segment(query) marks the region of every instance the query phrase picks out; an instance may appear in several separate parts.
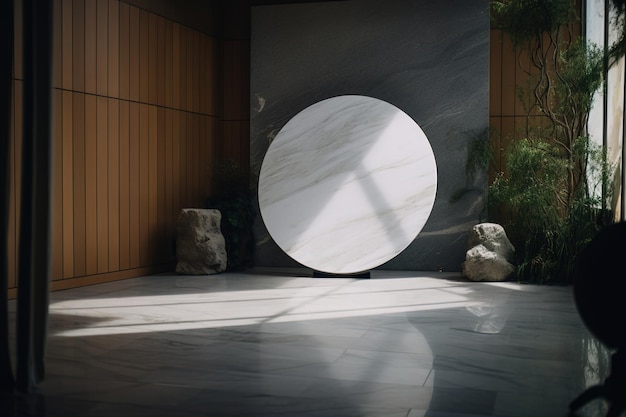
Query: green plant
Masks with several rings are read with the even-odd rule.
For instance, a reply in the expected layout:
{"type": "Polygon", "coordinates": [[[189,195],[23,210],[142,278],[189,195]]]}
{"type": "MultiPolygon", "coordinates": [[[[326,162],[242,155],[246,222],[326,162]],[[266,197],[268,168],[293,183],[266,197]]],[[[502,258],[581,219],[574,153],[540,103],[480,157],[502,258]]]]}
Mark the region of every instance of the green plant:
{"type": "Polygon", "coordinates": [[[604,152],[596,145],[591,144],[588,139],[582,137],[576,151],[587,156],[590,171],[604,173],[600,175],[588,175],[586,184],[592,185],[589,191],[580,188],[569,200],[567,184],[568,162],[559,151],[558,147],[545,141],[524,139],[515,142],[508,148],[505,156],[507,175],[499,173],[489,189],[489,201],[491,205],[501,204],[505,207],[501,215],[511,238],[518,251],[518,260],[517,276],[520,281],[547,283],[569,283],[577,255],[608,220],[602,208],[602,197],[598,191],[609,178],[605,174],[609,172],[604,159],[604,152]]]}
{"type": "Polygon", "coordinates": [[[525,69],[528,82],[518,93],[527,111],[523,139],[514,141],[505,152],[505,170],[499,172],[489,189],[488,199],[492,209],[497,206],[501,219],[518,251],[518,280],[534,282],[569,282],[578,253],[609,218],[605,210],[609,180],[603,149],[592,144],[588,138],[586,129],[594,92],[601,86],[603,71],[603,56],[599,50],[574,36],[572,27],[576,19],[574,2],[570,0],[506,0],[492,2],[492,16],[499,27],[509,35],[519,54],[528,54],[531,66],[525,69]]]}
{"type": "Polygon", "coordinates": [[[214,195],[207,199],[207,207],[220,210],[222,216],[221,229],[225,239],[228,261],[227,270],[237,270],[250,266],[252,257],[252,229],[254,217],[254,211],[250,201],[248,172],[233,160],[224,160],[216,166],[214,177],[214,195]]]}

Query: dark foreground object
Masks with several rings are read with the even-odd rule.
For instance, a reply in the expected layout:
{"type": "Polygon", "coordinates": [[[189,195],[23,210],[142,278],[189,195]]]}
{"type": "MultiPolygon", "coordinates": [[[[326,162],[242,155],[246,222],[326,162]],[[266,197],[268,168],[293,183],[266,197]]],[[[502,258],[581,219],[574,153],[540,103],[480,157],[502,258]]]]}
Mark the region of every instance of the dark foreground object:
{"type": "Polygon", "coordinates": [[[618,417],[626,408],[626,321],[623,314],[623,296],[622,287],[624,264],[623,256],[626,252],[626,223],[622,222],[608,226],[591,241],[579,258],[574,279],[574,296],[580,316],[587,327],[600,341],[610,348],[616,350],[611,359],[611,373],[603,384],[590,387],[570,403],[570,412],[574,412],[594,399],[603,398],[611,403],[607,417],[618,417]]]}

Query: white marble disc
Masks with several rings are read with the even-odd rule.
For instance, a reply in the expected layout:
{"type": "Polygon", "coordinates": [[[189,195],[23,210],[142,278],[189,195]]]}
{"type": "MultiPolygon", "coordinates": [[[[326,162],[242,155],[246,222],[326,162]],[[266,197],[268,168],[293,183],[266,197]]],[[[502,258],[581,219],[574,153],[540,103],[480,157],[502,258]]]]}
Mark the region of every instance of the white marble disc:
{"type": "Polygon", "coordinates": [[[367,96],[347,95],[323,100],[299,112],[282,128],[270,145],[261,167],[258,190],[260,212],[270,235],[282,250],[299,263],[318,271],[337,274],[348,274],[366,271],[377,267],[399,254],[414,240],[428,219],[434,203],[437,187],[437,167],[430,143],[420,127],[408,115],[389,103],[367,96]]]}

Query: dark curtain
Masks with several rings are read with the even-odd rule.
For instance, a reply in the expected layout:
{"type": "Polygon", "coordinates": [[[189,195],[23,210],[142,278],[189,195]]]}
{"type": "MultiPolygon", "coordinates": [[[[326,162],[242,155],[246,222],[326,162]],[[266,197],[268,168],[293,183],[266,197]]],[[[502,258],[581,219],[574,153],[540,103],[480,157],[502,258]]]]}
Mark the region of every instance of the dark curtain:
{"type": "Polygon", "coordinates": [[[14,388],[14,381],[9,352],[9,329],[7,289],[8,285],[8,238],[10,175],[9,157],[11,148],[12,91],[13,54],[14,42],[14,21],[13,0],[0,1],[0,192],[1,196],[0,207],[0,388],[1,392],[12,392],[14,388]]]}
{"type": "MultiPolygon", "coordinates": [[[[2,365],[2,386],[5,391],[28,393],[43,379],[45,372],[44,363],[45,345],[47,333],[50,262],[52,149],[52,0],[23,0],[23,116],[21,205],[19,230],[20,240],[18,251],[18,286],[16,336],[16,352],[17,358],[15,379],[12,375],[7,334],[7,282],[6,263],[8,196],[8,156],[10,119],[11,73],[6,77],[4,66],[12,67],[9,57],[13,54],[2,50],[2,105],[9,105],[9,111],[2,113],[2,157],[7,163],[3,164],[2,184],[4,196],[2,212],[2,260],[2,311],[2,338],[0,350],[2,365]]],[[[2,16],[3,48],[12,48],[13,12],[13,1],[2,0],[2,16]],[[11,20],[10,24],[4,24],[6,19],[11,20]],[[9,47],[7,38],[12,39],[9,47]]]]}

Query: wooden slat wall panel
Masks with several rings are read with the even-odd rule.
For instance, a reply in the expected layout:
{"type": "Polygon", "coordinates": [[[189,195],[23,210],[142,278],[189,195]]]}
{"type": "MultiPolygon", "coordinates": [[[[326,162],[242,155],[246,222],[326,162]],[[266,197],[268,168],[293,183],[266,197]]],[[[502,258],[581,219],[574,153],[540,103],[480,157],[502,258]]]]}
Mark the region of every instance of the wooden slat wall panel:
{"type": "Polygon", "coordinates": [[[221,104],[223,111],[223,117],[220,121],[219,134],[221,141],[217,142],[217,152],[221,157],[239,162],[240,166],[245,167],[249,166],[249,73],[241,68],[249,68],[249,42],[240,40],[224,41],[222,46],[223,56],[221,64],[222,68],[224,88],[229,93],[223,95],[223,100],[221,104]]]}
{"type": "Polygon", "coordinates": [[[130,80],[130,76],[129,72],[130,68],[130,12],[129,5],[125,3],[120,3],[119,6],[119,97],[124,100],[129,100],[130,80]]]}
{"type": "Polygon", "coordinates": [[[173,106],[173,38],[173,21],[165,20],[165,49],[164,58],[165,62],[164,75],[165,100],[164,105],[169,108],[173,106]]]}
{"type": "Polygon", "coordinates": [[[143,103],[149,103],[149,80],[149,52],[150,48],[149,37],[149,13],[141,9],[139,12],[139,73],[137,74],[139,83],[139,101],[143,103]]]}
{"type": "Polygon", "coordinates": [[[149,106],[146,104],[140,104],[139,113],[139,211],[140,215],[139,220],[139,238],[140,260],[140,265],[145,266],[149,264],[150,260],[150,249],[148,245],[150,234],[150,199],[149,188],[150,184],[149,177],[149,135],[150,131],[149,126],[149,106]]]}
{"type": "Polygon", "coordinates": [[[84,158],[85,176],[85,237],[86,259],[86,275],[93,275],[98,273],[98,243],[97,200],[98,196],[97,191],[97,168],[98,164],[97,153],[97,100],[96,96],[87,94],[85,97],[85,154],[84,158]]]}
{"type": "Polygon", "coordinates": [[[120,182],[119,178],[120,156],[119,109],[120,100],[107,98],[108,132],[108,205],[107,209],[108,221],[108,267],[107,272],[120,270],[120,182]]]}
{"type": "Polygon", "coordinates": [[[119,8],[119,2],[116,0],[108,0],[108,51],[107,55],[108,63],[107,76],[108,74],[108,97],[119,98],[119,57],[120,53],[119,46],[119,25],[120,21],[119,8]]]}
{"type": "Polygon", "coordinates": [[[120,99],[119,106],[119,270],[130,269],[130,135],[130,104],[126,101],[120,99]]]}
{"type": "Polygon", "coordinates": [[[96,44],[97,48],[96,57],[97,61],[96,78],[96,91],[99,96],[107,96],[108,90],[108,22],[108,14],[109,10],[108,5],[108,0],[97,0],[96,19],[96,44]]]}
{"type": "MultiPolygon", "coordinates": [[[[165,241],[172,243],[175,239],[175,230],[174,205],[174,197],[173,186],[174,188],[173,175],[174,156],[173,147],[173,110],[165,108],[164,141],[164,146],[163,153],[165,162],[164,169],[159,170],[164,174],[164,193],[163,197],[164,203],[165,231],[165,241]]],[[[168,245],[164,250],[164,257],[175,255],[172,250],[174,246],[168,245]]]]}
{"type": "MultiPolygon", "coordinates": [[[[203,207],[210,192],[212,166],[217,159],[220,104],[217,100],[218,80],[218,40],[178,23],[118,0],[55,0],[53,51],[55,62],[53,78],[55,110],[54,114],[55,154],[53,246],[53,288],[57,289],[136,276],[170,267],[175,259],[174,245],[178,213],[182,207],[203,207]]],[[[10,196],[10,240],[9,287],[15,294],[19,214],[22,117],[21,21],[16,19],[13,144],[10,160],[12,173],[10,196]]],[[[229,102],[237,111],[230,111],[237,132],[232,152],[245,152],[246,145],[239,143],[245,136],[247,98],[243,99],[248,71],[233,66],[246,65],[246,49],[240,47],[230,69],[235,75],[230,86],[237,97],[229,102]]],[[[18,0],[15,15],[21,19],[21,5],[18,0]]]]}
{"type": "Polygon", "coordinates": [[[81,92],[85,90],[85,0],[73,0],[73,19],[72,23],[73,29],[73,36],[72,53],[73,63],[72,67],[73,77],[73,89],[81,92]]]}
{"type": "Polygon", "coordinates": [[[149,14],[148,23],[148,65],[147,76],[149,84],[148,103],[154,104],[158,104],[158,83],[157,79],[158,67],[158,17],[154,14],[149,14]]]}
{"type": "MultiPolygon", "coordinates": [[[[203,96],[206,96],[206,109],[205,114],[214,115],[216,114],[217,102],[217,94],[216,94],[218,82],[217,71],[217,46],[214,38],[208,38],[206,44],[206,54],[207,58],[206,60],[205,79],[207,84],[203,96]]],[[[247,106],[249,107],[249,97],[246,97],[247,106]]],[[[249,76],[247,80],[249,81],[249,76]]]]}
{"type": "Polygon", "coordinates": [[[97,87],[97,29],[97,0],[85,0],[85,43],[84,47],[85,55],[85,93],[95,94],[97,87]]]}
{"type": "Polygon", "coordinates": [[[180,135],[181,129],[181,112],[177,110],[171,110],[172,116],[172,150],[171,154],[172,164],[172,219],[174,222],[177,218],[179,209],[183,207],[181,195],[181,148],[182,136],[180,135]]]}
{"type": "Polygon", "coordinates": [[[109,157],[108,152],[108,111],[107,98],[98,96],[96,99],[96,124],[97,128],[96,135],[96,148],[97,152],[96,165],[96,207],[97,229],[97,245],[98,273],[103,273],[108,272],[109,265],[108,224],[108,211],[109,207],[108,202],[108,161],[109,157]]]}
{"type": "MultiPolygon", "coordinates": [[[[157,107],[157,123],[156,170],[156,174],[152,175],[156,177],[157,195],[157,218],[156,235],[153,239],[159,242],[167,242],[166,203],[166,157],[170,156],[165,154],[166,130],[166,109],[162,107],[157,107]]],[[[164,258],[167,254],[167,244],[158,245],[155,249],[156,260],[164,258]]]]}
{"type": "Polygon", "coordinates": [[[162,242],[157,241],[158,231],[159,226],[158,221],[158,178],[157,174],[158,166],[157,161],[158,147],[157,143],[158,129],[158,112],[156,106],[152,105],[148,106],[149,114],[148,168],[147,174],[148,178],[149,196],[149,220],[146,238],[142,244],[148,251],[147,262],[146,266],[159,262],[159,247],[162,242]]]}
{"type": "MultiPolygon", "coordinates": [[[[138,8],[131,6],[129,8],[129,55],[129,99],[133,101],[139,101],[140,92],[140,83],[139,79],[140,69],[140,46],[141,42],[140,13],[138,8]]],[[[125,42],[123,38],[121,42],[125,42]]],[[[126,29],[122,28],[123,32],[126,29]]]]}
{"type": "Polygon", "coordinates": [[[86,118],[85,114],[86,108],[86,103],[85,94],[81,93],[73,93],[73,185],[73,202],[74,256],[74,272],[75,276],[82,276],[86,275],[86,168],[86,118]]]}
{"type": "Polygon", "coordinates": [[[165,69],[166,65],[165,63],[166,45],[165,38],[166,34],[165,27],[165,18],[161,17],[158,17],[157,22],[157,104],[160,106],[165,106],[165,69]]]}
{"type": "MultiPolygon", "coordinates": [[[[63,130],[64,126],[63,119],[63,90],[54,91],[52,99],[57,110],[54,115],[54,140],[53,169],[54,169],[52,201],[52,239],[55,241],[63,241],[63,171],[62,173],[63,166],[62,162],[63,158],[63,130]]],[[[63,246],[54,244],[51,248],[52,263],[51,268],[52,279],[59,279],[63,278],[63,246]]]]}
{"type": "Polygon", "coordinates": [[[180,109],[181,75],[180,69],[181,57],[181,39],[180,35],[181,31],[181,27],[178,23],[173,23],[172,26],[172,74],[173,96],[172,108],[180,109]]]}
{"type": "Polygon", "coordinates": [[[130,224],[129,233],[129,256],[131,268],[137,268],[141,266],[140,233],[140,183],[139,179],[140,165],[140,104],[135,102],[130,102],[129,107],[129,220],[130,224]]]}
{"type": "Polygon", "coordinates": [[[62,135],[56,138],[56,143],[60,145],[62,158],[56,160],[60,166],[55,168],[57,175],[61,174],[60,179],[56,179],[54,183],[61,184],[61,188],[57,188],[54,193],[62,196],[62,204],[61,208],[62,212],[60,218],[54,217],[61,221],[62,225],[62,245],[55,245],[63,248],[63,270],[62,278],[69,278],[74,277],[74,183],[73,162],[74,158],[73,153],[73,131],[74,127],[73,116],[73,93],[69,91],[62,91],[62,104],[56,106],[57,111],[62,111],[62,127],[55,130],[62,135]]]}

